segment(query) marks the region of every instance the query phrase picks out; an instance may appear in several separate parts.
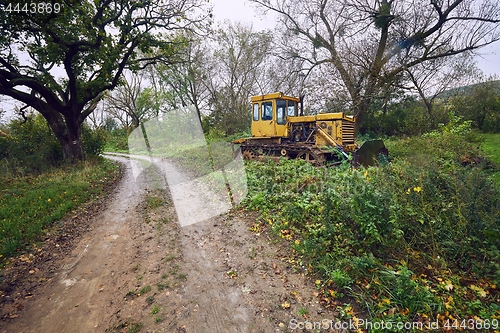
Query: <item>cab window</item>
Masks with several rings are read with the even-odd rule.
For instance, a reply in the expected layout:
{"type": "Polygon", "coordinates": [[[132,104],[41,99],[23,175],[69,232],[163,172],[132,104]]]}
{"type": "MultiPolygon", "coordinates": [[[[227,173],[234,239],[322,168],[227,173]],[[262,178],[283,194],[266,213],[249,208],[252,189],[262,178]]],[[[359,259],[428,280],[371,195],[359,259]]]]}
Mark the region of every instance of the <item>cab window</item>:
{"type": "Polygon", "coordinates": [[[279,125],[283,125],[286,124],[286,101],[284,100],[277,100],[277,122],[279,125]]]}
{"type": "Polygon", "coordinates": [[[272,106],[272,102],[265,102],[263,103],[262,104],[262,120],[272,120],[273,118],[272,106]]]}
{"type": "Polygon", "coordinates": [[[296,103],[293,101],[288,101],[287,114],[289,116],[296,116],[296,103]]]}
{"type": "Polygon", "coordinates": [[[254,121],[258,121],[259,119],[259,106],[258,104],[254,104],[253,107],[253,119],[254,121]]]}

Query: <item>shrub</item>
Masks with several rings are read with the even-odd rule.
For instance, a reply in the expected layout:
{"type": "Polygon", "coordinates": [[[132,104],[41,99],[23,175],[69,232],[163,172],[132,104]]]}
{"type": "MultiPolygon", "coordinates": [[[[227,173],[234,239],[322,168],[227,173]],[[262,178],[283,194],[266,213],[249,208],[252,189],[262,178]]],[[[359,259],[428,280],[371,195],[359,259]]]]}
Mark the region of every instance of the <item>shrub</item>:
{"type": "Polygon", "coordinates": [[[120,152],[128,152],[129,149],[128,144],[128,136],[132,129],[122,128],[120,129],[115,129],[107,132],[106,144],[104,149],[107,151],[120,152]]]}
{"type": "Polygon", "coordinates": [[[26,121],[14,120],[9,124],[10,136],[2,139],[3,143],[5,149],[2,154],[3,160],[2,166],[6,175],[24,174],[33,172],[40,173],[48,169],[53,166],[61,164],[63,160],[62,152],[59,144],[53,133],[44,118],[40,114],[27,116],[26,121]]]}
{"type": "Polygon", "coordinates": [[[82,147],[84,154],[84,156],[89,157],[95,157],[100,155],[104,150],[107,140],[107,134],[105,130],[101,128],[91,129],[87,124],[83,124],[81,136],[82,140],[82,147]]]}
{"type": "MultiPolygon", "coordinates": [[[[9,135],[0,137],[0,168],[5,176],[11,176],[28,174],[32,173],[39,174],[53,167],[61,165],[64,161],[61,146],[44,118],[39,114],[28,115],[25,120],[14,119],[7,127],[9,135]]],[[[103,150],[106,140],[106,133],[101,129],[92,130],[88,125],[83,125],[81,135],[83,152],[85,157],[91,158],[99,155],[103,150]]]]}

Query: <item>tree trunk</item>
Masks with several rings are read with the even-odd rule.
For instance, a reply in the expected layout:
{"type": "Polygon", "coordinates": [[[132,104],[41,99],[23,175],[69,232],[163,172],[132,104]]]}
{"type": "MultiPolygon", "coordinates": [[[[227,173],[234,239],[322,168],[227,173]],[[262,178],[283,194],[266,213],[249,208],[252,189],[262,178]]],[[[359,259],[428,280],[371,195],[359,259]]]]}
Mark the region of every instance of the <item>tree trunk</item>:
{"type": "Polygon", "coordinates": [[[83,149],[81,139],[81,130],[80,125],[74,124],[70,126],[67,126],[65,138],[63,140],[59,139],[59,141],[62,147],[64,159],[67,163],[73,164],[83,160],[83,149]]]}
{"type": "Polygon", "coordinates": [[[354,114],[356,118],[355,125],[355,135],[357,135],[364,119],[365,114],[368,110],[370,106],[371,100],[366,97],[359,97],[360,102],[359,103],[355,103],[354,108],[354,114]]]}
{"type": "Polygon", "coordinates": [[[83,160],[83,149],[81,139],[81,125],[76,118],[67,116],[63,119],[59,114],[52,114],[49,116],[45,113],[44,115],[60,144],[62,149],[64,161],[67,163],[73,164],[83,160]]]}
{"type": "Polygon", "coordinates": [[[426,107],[429,118],[430,127],[431,129],[435,129],[436,128],[435,123],[435,119],[433,109],[433,101],[426,98],[425,99],[425,95],[422,95],[422,98],[426,107]]]}

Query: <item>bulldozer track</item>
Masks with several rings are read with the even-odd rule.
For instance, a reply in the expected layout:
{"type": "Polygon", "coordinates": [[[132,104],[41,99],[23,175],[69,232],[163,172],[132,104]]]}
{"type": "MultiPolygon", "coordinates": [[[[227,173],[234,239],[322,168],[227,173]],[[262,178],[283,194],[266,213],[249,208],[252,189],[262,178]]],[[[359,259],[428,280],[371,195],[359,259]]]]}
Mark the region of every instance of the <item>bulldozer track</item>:
{"type": "Polygon", "coordinates": [[[265,159],[279,160],[279,158],[284,158],[288,159],[293,158],[302,159],[314,165],[320,166],[324,165],[328,162],[339,162],[340,160],[335,152],[325,151],[315,146],[302,144],[303,145],[291,144],[242,144],[241,147],[242,156],[247,160],[267,160],[265,159]]]}

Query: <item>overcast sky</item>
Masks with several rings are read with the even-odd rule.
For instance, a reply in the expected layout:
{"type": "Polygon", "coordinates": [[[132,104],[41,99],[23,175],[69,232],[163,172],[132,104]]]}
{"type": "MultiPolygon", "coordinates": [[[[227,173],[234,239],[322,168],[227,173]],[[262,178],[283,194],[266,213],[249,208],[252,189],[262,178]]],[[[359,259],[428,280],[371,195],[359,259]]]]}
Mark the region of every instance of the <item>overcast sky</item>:
{"type": "Polygon", "coordinates": [[[210,0],[210,3],[213,7],[213,12],[215,20],[220,22],[225,20],[249,22],[253,23],[255,30],[269,29],[274,28],[273,15],[268,15],[268,17],[263,17],[261,12],[257,10],[255,5],[245,0],[210,0]]]}
{"type": "MultiPolygon", "coordinates": [[[[210,3],[213,5],[214,11],[213,10],[215,20],[220,22],[226,20],[249,22],[253,23],[254,30],[269,29],[273,29],[275,17],[268,14],[266,19],[261,16],[254,4],[250,4],[250,2],[245,0],[210,0],[210,3]]],[[[483,54],[482,57],[478,57],[476,58],[479,68],[487,75],[496,75],[500,77],[500,42],[495,43],[478,51],[483,54]]]]}
{"type": "MultiPolygon", "coordinates": [[[[252,23],[255,30],[270,29],[274,28],[274,22],[277,17],[273,14],[267,14],[267,16],[262,16],[262,11],[257,9],[255,5],[246,0],[210,0],[210,3],[213,7],[213,12],[215,20],[219,22],[226,20],[252,23]]],[[[479,68],[487,75],[496,75],[500,78],[500,42],[498,42],[481,50],[484,55],[477,58],[479,68]]],[[[15,105],[13,101],[4,102],[6,96],[0,96],[0,108],[11,109],[15,105]]]]}

